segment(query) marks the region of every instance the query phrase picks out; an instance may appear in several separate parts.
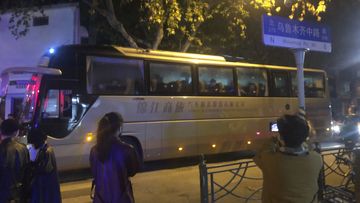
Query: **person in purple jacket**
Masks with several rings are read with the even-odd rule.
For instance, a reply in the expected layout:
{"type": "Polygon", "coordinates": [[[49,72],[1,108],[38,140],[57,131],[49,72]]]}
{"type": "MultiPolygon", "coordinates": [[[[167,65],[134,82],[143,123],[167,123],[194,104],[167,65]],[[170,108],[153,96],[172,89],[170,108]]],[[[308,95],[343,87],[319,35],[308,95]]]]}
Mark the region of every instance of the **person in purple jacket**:
{"type": "Polygon", "coordinates": [[[131,203],[135,202],[134,199],[132,187],[129,177],[134,176],[138,171],[142,161],[138,156],[133,146],[125,143],[120,140],[119,135],[121,135],[123,120],[122,115],[112,112],[104,115],[98,123],[96,145],[91,149],[90,158],[90,163],[95,185],[93,203],[131,203]]]}

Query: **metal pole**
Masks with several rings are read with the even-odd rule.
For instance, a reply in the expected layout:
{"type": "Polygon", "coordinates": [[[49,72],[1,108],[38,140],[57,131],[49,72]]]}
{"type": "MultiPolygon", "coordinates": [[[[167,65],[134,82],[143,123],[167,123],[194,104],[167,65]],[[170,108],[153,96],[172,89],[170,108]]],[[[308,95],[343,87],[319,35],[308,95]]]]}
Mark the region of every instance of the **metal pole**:
{"type": "Polygon", "coordinates": [[[355,172],[353,183],[354,181],[355,191],[355,195],[356,203],[360,203],[360,150],[359,148],[355,148],[353,154],[354,154],[353,169],[354,174],[355,172]]]}
{"type": "Polygon", "coordinates": [[[316,142],[315,143],[315,151],[321,155],[323,163],[322,167],[319,174],[318,181],[318,185],[319,189],[317,195],[318,201],[321,202],[322,202],[324,197],[325,183],[325,174],[324,159],[324,155],[321,154],[321,147],[320,143],[316,142]]]}
{"type": "Polygon", "coordinates": [[[304,67],[305,53],[309,50],[307,49],[293,49],[292,52],[294,53],[297,69],[297,80],[298,96],[299,108],[305,110],[305,99],[304,80],[304,67]]]}
{"type": "Polygon", "coordinates": [[[204,155],[202,154],[200,158],[199,170],[200,174],[199,173],[200,179],[200,189],[201,203],[208,203],[208,177],[206,163],[204,155]]]}

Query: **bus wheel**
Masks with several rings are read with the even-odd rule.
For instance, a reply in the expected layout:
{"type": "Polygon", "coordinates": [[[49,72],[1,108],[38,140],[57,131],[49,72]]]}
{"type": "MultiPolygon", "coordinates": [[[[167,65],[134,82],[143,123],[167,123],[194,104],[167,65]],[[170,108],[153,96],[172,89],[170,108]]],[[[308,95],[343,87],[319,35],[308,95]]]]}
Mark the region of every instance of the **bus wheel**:
{"type": "Polygon", "coordinates": [[[139,162],[143,163],[143,150],[141,145],[137,138],[135,138],[131,136],[122,136],[120,137],[122,141],[128,144],[133,146],[136,152],[138,157],[141,161],[139,162]]]}

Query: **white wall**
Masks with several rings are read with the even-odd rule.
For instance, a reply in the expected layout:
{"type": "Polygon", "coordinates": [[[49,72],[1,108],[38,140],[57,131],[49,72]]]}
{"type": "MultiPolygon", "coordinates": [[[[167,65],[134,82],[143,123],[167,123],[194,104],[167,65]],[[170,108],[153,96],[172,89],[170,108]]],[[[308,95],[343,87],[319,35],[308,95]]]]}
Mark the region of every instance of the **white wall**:
{"type": "MultiPolygon", "coordinates": [[[[79,10],[76,4],[66,4],[62,5],[58,5],[44,8],[45,15],[49,16],[49,24],[41,26],[33,26],[32,19],[30,23],[31,27],[27,35],[16,40],[15,38],[8,29],[10,14],[8,13],[1,16],[0,27],[0,72],[7,67],[24,66],[36,66],[41,56],[52,47],[68,44],[76,44],[80,43],[80,38],[79,33],[80,29],[79,14],[79,10]]],[[[35,13],[34,16],[43,16],[39,13],[35,13]]]]}

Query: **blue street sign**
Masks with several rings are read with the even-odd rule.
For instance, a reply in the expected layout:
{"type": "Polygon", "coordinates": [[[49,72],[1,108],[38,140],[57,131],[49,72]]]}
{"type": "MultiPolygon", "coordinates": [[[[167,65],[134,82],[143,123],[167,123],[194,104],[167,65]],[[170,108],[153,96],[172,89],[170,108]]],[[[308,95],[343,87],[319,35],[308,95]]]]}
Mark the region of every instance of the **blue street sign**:
{"type": "Polygon", "coordinates": [[[263,41],[265,45],[283,47],[292,48],[309,49],[315,51],[327,52],[331,52],[331,38],[330,31],[329,27],[318,23],[304,22],[276,16],[263,15],[262,21],[263,35],[263,41]]]}

